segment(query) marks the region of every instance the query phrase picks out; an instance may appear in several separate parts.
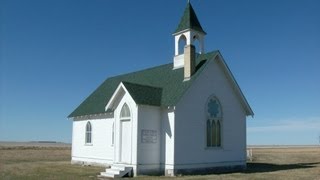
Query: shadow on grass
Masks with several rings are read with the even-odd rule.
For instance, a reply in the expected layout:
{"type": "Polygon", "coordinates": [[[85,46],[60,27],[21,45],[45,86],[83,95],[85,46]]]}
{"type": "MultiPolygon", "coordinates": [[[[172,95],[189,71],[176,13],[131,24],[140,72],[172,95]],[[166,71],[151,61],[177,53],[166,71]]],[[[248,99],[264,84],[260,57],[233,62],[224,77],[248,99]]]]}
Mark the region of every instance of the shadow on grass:
{"type": "Polygon", "coordinates": [[[256,163],[252,162],[247,164],[247,169],[241,172],[244,173],[253,173],[270,172],[286,170],[299,169],[303,169],[312,168],[317,166],[320,165],[320,162],[310,163],[306,163],[288,164],[278,164],[260,163],[256,163]]]}

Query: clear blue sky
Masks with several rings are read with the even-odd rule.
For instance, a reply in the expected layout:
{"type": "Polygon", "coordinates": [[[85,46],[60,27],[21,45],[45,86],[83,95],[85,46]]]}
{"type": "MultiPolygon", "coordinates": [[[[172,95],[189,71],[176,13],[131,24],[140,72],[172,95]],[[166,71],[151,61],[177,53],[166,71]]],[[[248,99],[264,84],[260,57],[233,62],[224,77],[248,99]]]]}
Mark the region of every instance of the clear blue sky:
{"type": "MultiPolygon", "coordinates": [[[[137,1],[121,0],[114,1],[104,0],[0,0],[1,13],[0,17],[1,29],[0,38],[1,58],[0,71],[1,75],[0,98],[0,140],[15,141],[50,140],[70,142],[72,121],[66,118],[84,99],[108,77],[171,62],[174,52],[174,41],[172,35],[182,15],[187,0],[141,0],[137,1]]],[[[248,144],[317,144],[320,133],[320,0],[190,0],[206,33],[206,51],[220,50],[255,113],[254,119],[249,118],[247,122],[248,131],[247,136],[248,144]]]]}

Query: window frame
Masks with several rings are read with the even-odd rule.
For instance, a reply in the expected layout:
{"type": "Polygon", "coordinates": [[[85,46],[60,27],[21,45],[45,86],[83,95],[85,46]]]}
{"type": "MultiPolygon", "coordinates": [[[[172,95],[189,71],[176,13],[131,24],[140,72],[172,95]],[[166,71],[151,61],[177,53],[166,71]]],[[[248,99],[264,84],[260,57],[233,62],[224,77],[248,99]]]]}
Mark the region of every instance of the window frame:
{"type": "Polygon", "coordinates": [[[85,128],[85,145],[92,145],[92,123],[89,121],[87,121],[85,128]],[[90,138],[90,141],[88,141],[88,138],[90,138]],[[88,128],[88,127],[90,127],[89,131],[88,128]]]}
{"type": "Polygon", "coordinates": [[[131,121],[131,111],[127,103],[124,103],[122,106],[121,110],[120,111],[120,120],[129,120],[130,119],[131,121]],[[126,113],[121,113],[124,111],[128,113],[128,116],[121,116],[126,113]]]}
{"type": "Polygon", "coordinates": [[[219,98],[216,97],[218,96],[212,95],[207,99],[205,106],[205,129],[204,133],[205,135],[205,149],[215,149],[215,150],[219,149],[223,149],[223,109],[219,99],[219,98]],[[208,105],[210,101],[211,100],[216,100],[218,103],[220,111],[220,116],[216,117],[210,117],[208,114],[208,105]],[[215,123],[216,130],[215,132],[217,133],[219,131],[220,138],[219,141],[217,138],[216,143],[218,145],[213,145],[214,143],[212,139],[213,138],[212,135],[213,131],[212,126],[212,121],[216,122],[215,123]],[[211,132],[210,133],[211,144],[212,145],[208,146],[208,120],[210,123],[210,128],[211,132]],[[220,127],[220,129],[219,130],[217,129],[218,123],[219,121],[220,127]],[[218,144],[220,139],[220,146],[218,144]]]}

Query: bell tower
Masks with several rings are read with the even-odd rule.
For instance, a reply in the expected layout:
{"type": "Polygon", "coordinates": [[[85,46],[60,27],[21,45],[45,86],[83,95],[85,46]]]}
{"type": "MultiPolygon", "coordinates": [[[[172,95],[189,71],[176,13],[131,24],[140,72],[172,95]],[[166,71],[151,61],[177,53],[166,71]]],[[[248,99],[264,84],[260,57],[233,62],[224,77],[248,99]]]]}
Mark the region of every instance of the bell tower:
{"type": "Polygon", "coordinates": [[[195,61],[197,54],[204,54],[204,38],[207,33],[203,30],[194,10],[190,2],[188,1],[183,15],[177,28],[173,34],[175,41],[175,54],[173,59],[174,69],[185,67],[185,65],[191,68],[190,71],[190,77],[193,73],[193,69],[195,69],[195,62],[188,62],[188,58],[191,61],[195,61]],[[195,44],[199,44],[196,49],[195,44]],[[189,46],[192,49],[188,49],[189,46]]]}

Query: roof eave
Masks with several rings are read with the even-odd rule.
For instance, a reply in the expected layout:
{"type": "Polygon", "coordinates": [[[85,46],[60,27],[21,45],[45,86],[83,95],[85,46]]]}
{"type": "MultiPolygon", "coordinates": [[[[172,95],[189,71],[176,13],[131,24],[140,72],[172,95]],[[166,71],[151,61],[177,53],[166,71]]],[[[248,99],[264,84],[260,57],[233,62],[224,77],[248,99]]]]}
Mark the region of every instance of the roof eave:
{"type": "Polygon", "coordinates": [[[105,107],[105,111],[112,111],[116,108],[114,108],[114,104],[116,100],[116,97],[122,92],[119,90],[123,89],[125,93],[126,93],[130,94],[129,93],[121,81],[117,88],[114,92],[113,94],[107,103],[107,105],[105,107]]]}
{"type": "Polygon", "coordinates": [[[240,99],[242,100],[242,104],[244,105],[246,113],[246,116],[252,116],[253,118],[254,114],[254,113],[248,102],[243,93],[239,85],[233,75],[230,69],[226,63],[220,52],[218,50],[218,52],[217,56],[218,54],[220,61],[221,59],[222,64],[224,67],[226,71],[236,88],[235,88],[239,95],[240,95],[240,99]]]}
{"type": "Polygon", "coordinates": [[[171,35],[175,36],[179,34],[180,34],[190,31],[196,31],[201,34],[205,35],[208,34],[204,31],[201,31],[190,28],[185,29],[180,31],[176,31],[171,35]]]}

